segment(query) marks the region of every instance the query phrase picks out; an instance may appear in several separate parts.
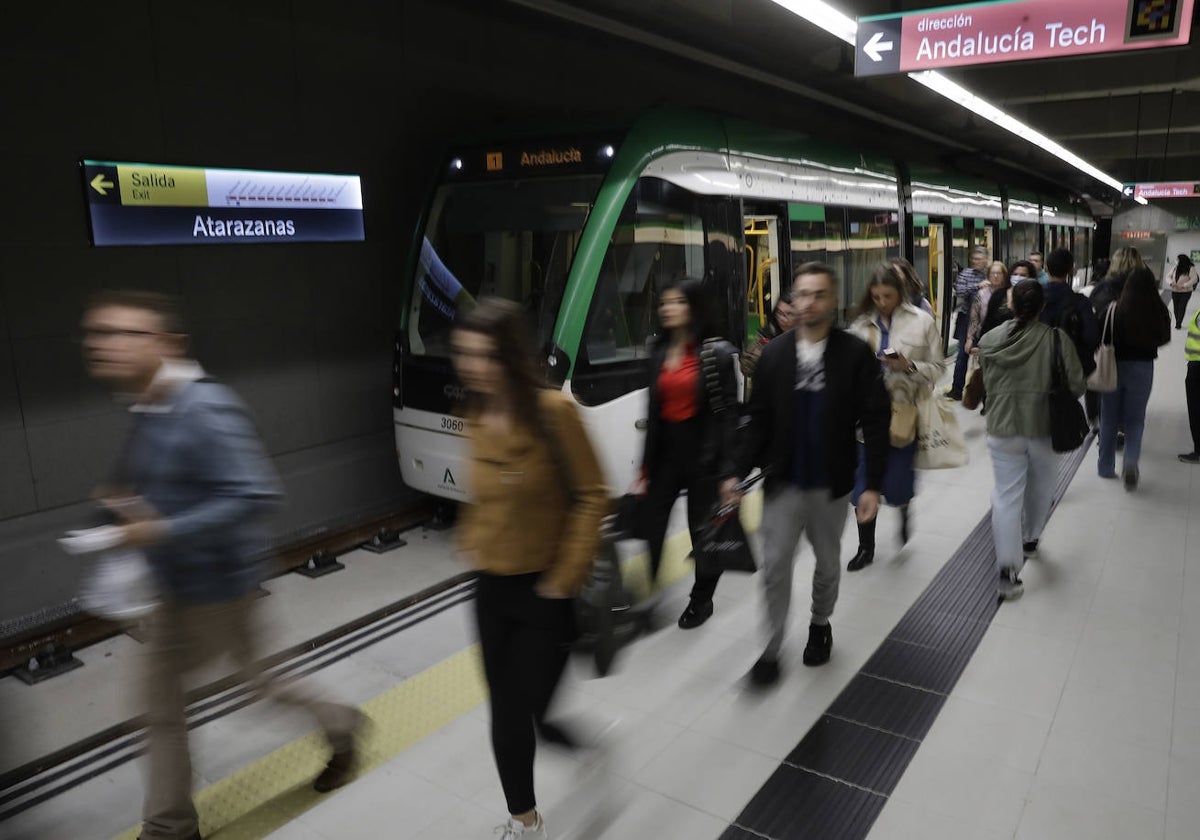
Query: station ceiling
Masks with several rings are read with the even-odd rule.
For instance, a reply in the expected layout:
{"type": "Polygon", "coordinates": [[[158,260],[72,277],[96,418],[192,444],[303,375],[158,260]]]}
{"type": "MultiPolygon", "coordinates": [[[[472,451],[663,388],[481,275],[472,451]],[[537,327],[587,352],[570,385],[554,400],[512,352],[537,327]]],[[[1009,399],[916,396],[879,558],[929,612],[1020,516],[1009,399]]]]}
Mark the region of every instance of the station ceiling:
{"type": "MultiPolygon", "coordinates": [[[[903,75],[855,78],[853,47],[768,0],[511,0],[520,5],[782,89],[846,115],[853,124],[867,126],[891,136],[872,138],[873,145],[887,147],[893,138],[900,155],[918,145],[940,163],[973,174],[1000,180],[1017,179],[1085,197],[1096,214],[1112,214],[1117,197],[1114,190],[1021,138],[952,103],[903,75]]],[[[1200,48],[1194,25],[1190,46],[942,70],[946,75],[1062,145],[1121,182],[1200,181],[1200,48]]],[[[831,0],[834,6],[850,16],[886,14],[952,5],[924,0],[831,0]]],[[[778,114],[762,115],[766,121],[806,128],[804,108],[789,107],[778,114]]]]}

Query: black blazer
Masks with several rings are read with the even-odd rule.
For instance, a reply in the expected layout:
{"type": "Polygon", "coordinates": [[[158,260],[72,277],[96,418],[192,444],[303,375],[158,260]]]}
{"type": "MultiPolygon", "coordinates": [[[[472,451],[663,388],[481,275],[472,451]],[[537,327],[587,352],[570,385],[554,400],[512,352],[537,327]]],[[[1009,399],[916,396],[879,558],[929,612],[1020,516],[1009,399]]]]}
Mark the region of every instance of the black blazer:
{"type": "MultiPolygon", "coordinates": [[[[825,376],[825,445],[827,471],[832,498],[844,496],[853,489],[858,458],[856,429],[861,427],[866,449],[866,489],[880,490],[888,460],[891,402],[883,380],[880,363],[866,342],[836,327],[829,334],[824,354],[825,376]]],[[[765,482],[768,492],[789,481],[794,449],[793,411],[796,370],[796,331],[790,330],[768,343],[759,360],[747,413],[744,444],[739,459],[737,475],[744,478],[756,465],[768,471],[765,482]]]]}
{"type": "MultiPolygon", "coordinates": [[[[726,341],[713,341],[719,386],[724,403],[724,411],[716,412],[710,404],[709,389],[704,379],[703,364],[698,379],[698,416],[702,424],[701,437],[701,449],[697,456],[701,475],[722,478],[733,476],[736,468],[736,454],[738,423],[737,383],[734,368],[735,349],[726,341]]],[[[642,465],[647,477],[654,475],[662,451],[661,440],[663,429],[658,382],[659,374],[665,362],[668,346],[667,340],[661,340],[652,347],[651,357],[647,427],[642,465]]]]}

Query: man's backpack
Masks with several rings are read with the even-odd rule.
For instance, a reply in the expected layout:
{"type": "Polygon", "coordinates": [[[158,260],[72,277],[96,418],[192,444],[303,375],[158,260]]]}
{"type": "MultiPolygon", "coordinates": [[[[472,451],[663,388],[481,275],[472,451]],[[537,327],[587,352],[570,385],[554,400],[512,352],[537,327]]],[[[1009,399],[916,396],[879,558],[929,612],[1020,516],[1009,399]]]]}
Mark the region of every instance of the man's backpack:
{"type": "Polygon", "coordinates": [[[1092,306],[1086,297],[1073,292],[1067,301],[1063,311],[1060,315],[1057,327],[1071,339],[1079,359],[1085,379],[1095,370],[1096,364],[1094,356],[1096,348],[1086,343],[1083,337],[1083,325],[1079,310],[1080,305],[1092,306]]]}

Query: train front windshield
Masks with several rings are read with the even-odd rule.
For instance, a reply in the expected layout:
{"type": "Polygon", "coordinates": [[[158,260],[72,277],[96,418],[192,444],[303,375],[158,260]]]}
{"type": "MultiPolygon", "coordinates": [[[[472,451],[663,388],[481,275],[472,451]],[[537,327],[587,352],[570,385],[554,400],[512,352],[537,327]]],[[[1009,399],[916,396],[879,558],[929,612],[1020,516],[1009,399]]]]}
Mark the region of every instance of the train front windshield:
{"type": "Polygon", "coordinates": [[[436,194],[423,241],[410,303],[407,331],[408,351],[414,357],[449,358],[449,333],[457,315],[470,308],[478,297],[497,296],[519,302],[527,312],[533,346],[540,349],[550,341],[576,247],[601,180],[599,175],[445,184],[436,194]]]}

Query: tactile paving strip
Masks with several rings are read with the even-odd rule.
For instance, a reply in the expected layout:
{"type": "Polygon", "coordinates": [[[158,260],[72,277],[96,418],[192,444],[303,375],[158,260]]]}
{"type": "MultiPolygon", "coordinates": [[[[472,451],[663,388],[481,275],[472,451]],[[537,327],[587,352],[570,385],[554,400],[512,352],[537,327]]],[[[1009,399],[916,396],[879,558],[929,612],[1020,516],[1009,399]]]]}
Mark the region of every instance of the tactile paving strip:
{"type": "MultiPolygon", "coordinates": [[[[322,768],[330,753],[322,735],[313,733],[283,747],[202,791],[195,797],[203,838],[219,834],[220,840],[257,840],[275,831],[320,802],[323,795],[312,790],[311,783],[322,768]]],[[[365,774],[472,709],[487,697],[478,646],[473,645],[364,704],[361,708],[369,722],[361,742],[362,756],[357,775],[365,774]]],[[[138,828],[120,835],[118,840],[136,840],[138,828]]]]}
{"type": "MultiPolygon", "coordinates": [[[[998,609],[997,580],[989,511],[896,625],[885,640],[729,828],[720,840],[793,840],[804,837],[825,840],[863,840],[915,754],[998,609]]],[[[1054,496],[1056,507],[1091,445],[1090,437],[1083,447],[1061,459],[1054,496]]]]}
{"type": "MultiPolygon", "coordinates": [[[[310,786],[330,754],[322,735],[314,732],[285,746],[207,788],[195,796],[202,837],[229,840],[258,840],[276,831],[323,800],[310,786]]],[[[487,698],[478,645],[473,645],[364,704],[361,708],[370,722],[361,744],[363,754],[355,776],[364,775],[471,710],[487,698]]],[[[689,558],[690,540],[687,531],[673,535],[665,542],[660,578],[667,585],[691,573],[693,567],[689,558]]],[[[642,596],[649,592],[648,557],[643,551],[622,561],[627,585],[642,596]]],[[[761,493],[749,494],[742,515],[747,528],[753,529],[761,516],[761,493]]],[[[140,829],[132,828],[114,840],[136,840],[140,829]]]]}

